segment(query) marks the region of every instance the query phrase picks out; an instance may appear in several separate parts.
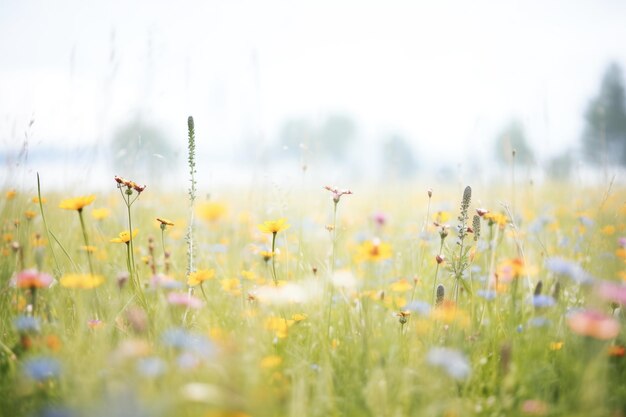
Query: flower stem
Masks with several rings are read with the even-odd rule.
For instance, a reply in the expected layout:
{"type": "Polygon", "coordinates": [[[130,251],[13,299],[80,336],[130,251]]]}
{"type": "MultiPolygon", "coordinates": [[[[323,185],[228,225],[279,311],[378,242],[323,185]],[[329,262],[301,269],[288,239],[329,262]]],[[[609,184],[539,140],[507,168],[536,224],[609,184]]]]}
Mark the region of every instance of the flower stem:
{"type": "Polygon", "coordinates": [[[85,245],[85,249],[87,256],[89,267],[89,268],[91,275],[94,275],[94,271],[92,262],[91,257],[90,248],[87,231],[85,226],[83,214],[83,210],[79,208],[78,212],[82,231],[84,241],[85,245]]]}
{"type": "Polygon", "coordinates": [[[277,232],[273,232],[272,243],[272,247],[271,252],[272,250],[272,270],[273,278],[275,286],[278,286],[278,282],[277,277],[275,265],[275,244],[277,232]]]}

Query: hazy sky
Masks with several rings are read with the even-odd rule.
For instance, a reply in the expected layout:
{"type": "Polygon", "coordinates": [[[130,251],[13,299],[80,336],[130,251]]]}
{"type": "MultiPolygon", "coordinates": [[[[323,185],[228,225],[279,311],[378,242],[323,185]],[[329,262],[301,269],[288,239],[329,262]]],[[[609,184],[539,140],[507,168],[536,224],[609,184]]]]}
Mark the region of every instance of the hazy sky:
{"type": "Polygon", "coordinates": [[[243,138],[257,138],[267,144],[274,142],[281,124],[289,117],[307,117],[315,121],[334,111],[349,114],[359,123],[361,139],[370,143],[389,132],[400,132],[412,140],[422,159],[458,162],[469,152],[483,152],[491,156],[494,136],[513,116],[524,122],[530,140],[544,159],[566,146],[576,146],[583,125],[582,114],[589,99],[597,92],[601,75],[611,59],[626,67],[626,2],[620,1],[321,1],[188,1],[0,0],[0,142],[5,149],[18,145],[30,118],[34,116],[33,147],[62,143],[68,146],[108,139],[115,128],[143,109],[143,114],[163,128],[171,139],[184,143],[187,115],[194,114],[199,135],[210,140],[213,153],[232,157],[243,138]]]}

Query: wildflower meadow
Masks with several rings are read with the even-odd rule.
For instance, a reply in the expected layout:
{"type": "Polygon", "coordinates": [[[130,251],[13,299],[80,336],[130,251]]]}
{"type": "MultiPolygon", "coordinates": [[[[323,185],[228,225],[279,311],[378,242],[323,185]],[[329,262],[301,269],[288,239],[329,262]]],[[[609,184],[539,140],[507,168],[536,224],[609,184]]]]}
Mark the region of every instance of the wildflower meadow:
{"type": "Polygon", "coordinates": [[[308,181],[287,191],[268,184],[247,189],[219,188],[209,190],[196,171],[195,131],[192,117],[188,125],[188,182],[166,192],[120,172],[111,172],[109,191],[71,190],[48,192],[51,179],[33,174],[31,189],[4,188],[0,205],[0,416],[190,416],[211,417],[320,416],[626,416],[626,189],[612,182],[586,186],[568,183],[438,184],[318,184],[308,181]]]}

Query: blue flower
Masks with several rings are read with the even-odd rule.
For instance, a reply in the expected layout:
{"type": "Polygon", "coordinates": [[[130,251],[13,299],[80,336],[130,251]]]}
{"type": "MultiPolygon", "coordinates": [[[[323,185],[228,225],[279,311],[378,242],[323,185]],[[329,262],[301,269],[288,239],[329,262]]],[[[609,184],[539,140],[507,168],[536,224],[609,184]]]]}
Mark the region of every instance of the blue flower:
{"type": "Polygon", "coordinates": [[[61,372],[61,367],[59,362],[55,358],[41,357],[29,359],[23,363],[23,372],[29,377],[37,381],[44,381],[50,379],[57,378],[61,372]]]}
{"type": "Polygon", "coordinates": [[[461,352],[457,350],[443,347],[437,347],[430,350],[427,355],[427,361],[432,365],[442,368],[448,375],[457,380],[465,380],[469,375],[471,370],[469,362],[465,355],[461,352]]]}
{"type": "Polygon", "coordinates": [[[162,336],[162,340],[165,345],[173,348],[187,351],[195,354],[201,356],[209,357],[214,353],[215,349],[210,340],[205,336],[201,334],[193,333],[181,328],[174,328],[172,329],[168,329],[162,336]]]}
{"type": "Polygon", "coordinates": [[[540,317],[535,317],[531,319],[528,321],[528,325],[532,327],[543,327],[548,325],[552,323],[550,320],[544,317],[538,316],[540,317]]]}
{"type": "Polygon", "coordinates": [[[595,279],[583,269],[578,263],[559,257],[551,257],[546,259],[545,264],[546,269],[556,274],[566,276],[578,284],[587,284],[592,282],[595,279]]]}
{"type": "Polygon", "coordinates": [[[483,290],[481,289],[476,292],[477,295],[483,298],[488,301],[494,300],[496,297],[496,291],[492,290],[483,290]]]}
{"type": "Polygon", "coordinates": [[[38,319],[30,316],[20,315],[14,319],[13,324],[17,331],[21,333],[38,333],[40,330],[40,323],[38,319]]]}
{"type": "Polygon", "coordinates": [[[556,303],[555,299],[552,296],[548,295],[538,294],[540,295],[534,295],[528,302],[532,303],[534,307],[539,308],[545,308],[554,306],[556,303]]]}
{"type": "Polygon", "coordinates": [[[401,309],[404,311],[409,311],[417,313],[421,315],[428,315],[432,306],[426,302],[418,300],[415,300],[410,303],[406,305],[401,309]]]}
{"type": "Polygon", "coordinates": [[[166,370],[166,366],[165,362],[161,359],[157,357],[148,357],[140,359],[137,363],[137,371],[141,374],[146,377],[152,378],[157,377],[163,374],[166,370]]]}

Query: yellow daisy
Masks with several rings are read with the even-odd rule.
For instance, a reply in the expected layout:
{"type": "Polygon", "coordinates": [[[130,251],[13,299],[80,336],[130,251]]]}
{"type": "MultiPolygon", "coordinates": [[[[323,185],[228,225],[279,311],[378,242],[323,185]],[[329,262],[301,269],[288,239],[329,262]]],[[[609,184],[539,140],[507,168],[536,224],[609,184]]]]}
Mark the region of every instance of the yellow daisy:
{"type": "Polygon", "coordinates": [[[76,210],[80,211],[86,206],[91,204],[95,200],[96,196],[94,195],[90,195],[88,196],[84,196],[72,198],[61,201],[59,207],[63,209],[72,210],[76,210]]]}
{"type": "MultiPolygon", "coordinates": [[[[126,230],[120,233],[119,234],[117,238],[114,238],[110,240],[110,242],[115,243],[127,243],[130,241],[131,237],[130,232],[126,230]]],[[[138,229],[134,229],[132,233],[132,238],[136,237],[138,233],[138,229]]]]}
{"type": "Polygon", "coordinates": [[[264,233],[270,233],[274,234],[287,229],[291,226],[285,222],[287,222],[286,218],[281,218],[277,220],[269,220],[264,222],[264,223],[257,226],[260,231],[264,233]]]}

